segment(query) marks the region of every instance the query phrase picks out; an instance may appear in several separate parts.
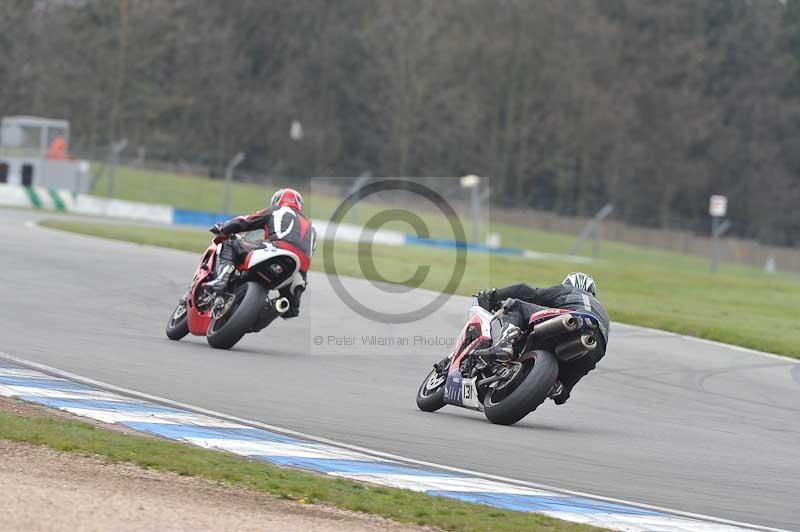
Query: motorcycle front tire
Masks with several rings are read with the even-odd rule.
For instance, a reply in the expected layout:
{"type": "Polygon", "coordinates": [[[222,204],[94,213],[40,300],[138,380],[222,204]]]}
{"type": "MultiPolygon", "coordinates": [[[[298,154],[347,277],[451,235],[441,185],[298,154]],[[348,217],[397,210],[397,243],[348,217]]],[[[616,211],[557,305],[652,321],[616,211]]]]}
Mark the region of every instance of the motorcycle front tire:
{"type": "Polygon", "coordinates": [[[416,397],[416,404],[420,410],[428,412],[433,412],[445,406],[444,397],[446,374],[440,384],[432,389],[428,387],[428,382],[435,378],[440,379],[437,370],[433,368],[419,387],[416,397]]]}
{"type": "Polygon", "coordinates": [[[186,303],[179,303],[172,315],[171,315],[166,327],[166,335],[169,339],[177,341],[189,334],[189,330],[187,309],[185,307],[186,303]],[[178,311],[182,306],[184,307],[182,315],[180,315],[176,318],[178,311]]]}

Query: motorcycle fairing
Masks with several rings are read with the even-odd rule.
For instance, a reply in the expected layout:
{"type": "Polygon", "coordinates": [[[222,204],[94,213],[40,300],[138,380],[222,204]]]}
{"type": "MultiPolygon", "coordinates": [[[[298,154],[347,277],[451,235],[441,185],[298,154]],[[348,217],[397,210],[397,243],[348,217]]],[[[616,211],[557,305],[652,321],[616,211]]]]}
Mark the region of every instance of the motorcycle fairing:
{"type": "Polygon", "coordinates": [[[476,384],[477,378],[465,378],[457,371],[448,373],[447,381],[445,385],[444,401],[449,404],[479,411],[483,411],[483,406],[478,397],[476,384]]]}
{"type": "Polygon", "coordinates": [[[534,313],[530,315],[529,321],[529,325],[533,325],[537,323],[540,323],[556,316],[572,312],[572,311],[564,309],[556,308],[549,308],[534,313]]]}
{"type": "Polygon", "coordinates": [[[451,372],[460,368],[460,362],[466,354],[485,341],[491,341],[492,335],[492,325],[493,315],[481,307],[476,305],[470,308],[467,322],[463,328],[457,340],[455,349],[451,356],[451,362],[449,368],[451,372]],[[473,341],[467,343],[467,336],[471,333],[476,337],[473,341]]]}
{"type": "Polygon", "coordinates": [[[242,271],[249,270],[260,264],[278,257],[287,257],[291,259],[294,265],[294,270],[291,275],[287,275],[285,280],[271,289],[279,289],[290,283],[300,269],[300,258],[293,252],[289,250],[275,246],[275,245],[265,241],[260,247],[249,252],[242,263],[238,268],[242,271]]]}
{"type": "Polygon", "coordinates": [[[206,250],[201,261],[196,270],[192,285],[187,300],[187,321],[190,333],[196,335],[205,335],[211,320],[211,316],[210,312],[204,312],[199,310],[194,299],[198,286],[206,282],[213,274],[219,251],[219,246],[215,244],[211,244],[206,250]]]}
{"type": "Polygon", "coordinates": [[[447,380],[445,385],[444,398],[445,403],[452,404],[458,406],[462,406],[462,383],[463,377],[459,371],[450,371],[447,376],[447,380]]]}
{"type": "Polygon", "coordinates": [[[444,393],[444,401],[449,404],[482,411],[483,407],[477,396],[476,378],[463,378],[460,371],[460,363],[466,355],[485,342],[491,342],[492,334],[492,325],[493,315],[481,307],[476,305],[470,308],[468,319],[456,343],[456,349],[452,355],[444,393]],[[468,335],[475,338],[468,342],[468,335]]]}

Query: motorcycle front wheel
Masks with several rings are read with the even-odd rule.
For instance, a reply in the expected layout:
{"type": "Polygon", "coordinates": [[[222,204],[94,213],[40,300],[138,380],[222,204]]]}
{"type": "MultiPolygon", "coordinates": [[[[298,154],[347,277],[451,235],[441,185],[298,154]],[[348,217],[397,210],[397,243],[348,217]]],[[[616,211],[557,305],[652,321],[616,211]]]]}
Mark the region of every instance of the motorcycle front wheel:
{"type": "Polygon", "coordinates": [[[540,404],[546,400],[547,395],[557,379],[558,373],[558,362],[554,355],[547,351],[537,351],[534,357],[525,361],[514,381],[519,383],[515,387],[494,389],[487,393],[484,399],[484,413],[491,423],[506,425],[514,424],[536,409],[540,404]]]}
{"type": "Polygon", "coordinates": [[[185,301],[181,301],[173,312],[166,326],[166,336],[172,340],[179,340],[186,336],[189,332],[189,328],[187,314],[187,306],[185,301]]]}
{"type": "Polygon", "coordinates": [[[428,412],[433,412],[445,406],[444,397],[444,392],[447,375],[440,375],[436,369],[433,369],[424,380],[418,390],[416,398],[416,404],[420,410],[428,412]]]}
{"type": "Polygon", "coordinates": [[[254,282],[247,282],[236,286],[231,300],[227,301],[227,306],[222,312],[213,316],[206,335],[209,346],[220,349],[230,349],[247,333],[251,331],[266,301],[267,291],[261,284],[254,282]]]}

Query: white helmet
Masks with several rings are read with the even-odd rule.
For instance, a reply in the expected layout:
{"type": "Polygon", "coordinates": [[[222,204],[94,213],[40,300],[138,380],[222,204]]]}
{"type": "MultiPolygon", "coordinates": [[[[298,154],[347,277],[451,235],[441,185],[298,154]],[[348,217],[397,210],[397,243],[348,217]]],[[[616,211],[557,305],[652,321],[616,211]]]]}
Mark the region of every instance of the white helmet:
{"type": "Polygon", "coordinates": [[[592,277],[587,274],[580,272],[572,272],[562,281],[562,285],[571,286],[589,293],[594,296],[596,295],[596,286],[592,277]]]}

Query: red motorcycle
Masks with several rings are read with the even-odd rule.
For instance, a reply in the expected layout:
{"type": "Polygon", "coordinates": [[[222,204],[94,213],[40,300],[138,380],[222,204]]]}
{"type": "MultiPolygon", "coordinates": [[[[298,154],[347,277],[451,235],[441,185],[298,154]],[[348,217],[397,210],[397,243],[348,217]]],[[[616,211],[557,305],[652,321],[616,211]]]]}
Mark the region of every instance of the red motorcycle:
{"type": "Polygon", "coordinates": [[[435,365],[418,389],[416,400],[417,406],[424,411],[433,412],[448,404],[480,411],[493,423],[508,425],[514,424],[533,411],[544,401],[557,381],[560,362],[570,362],[587,355],[597,347],[598,319],[590,313],[561,309],[547,309],[531,314],[527,327],[515,345],[522,346],[512,357],[499,359],[481,356],[481,350],[494,344],[502,331],[501,317],[512,300],[507,300],[501,308],[493,314],[474,303],[452,353],[435,365]]]}
{"type": "Polygon", "coordinates": [[[301,262],[299,257],[291,251],[277,247],[267,240],[253,245],[253,250],[249,252],[231,277],[225,293],[218,293],[206,288],[205,283],[215,277],[222,242],[230,238],[242,238],[238,236],[218,235],[205,251],[197,268],[188,293],[181,300],[167,323],[166,336],[173,340],[179,340],[190,333],[205,337],[212,347],[229,350],[247,333],[261,331],[289,309],[290,303],[285,297],[270,297],[270,293],[290,284],[299,271],[301,262]]]}

